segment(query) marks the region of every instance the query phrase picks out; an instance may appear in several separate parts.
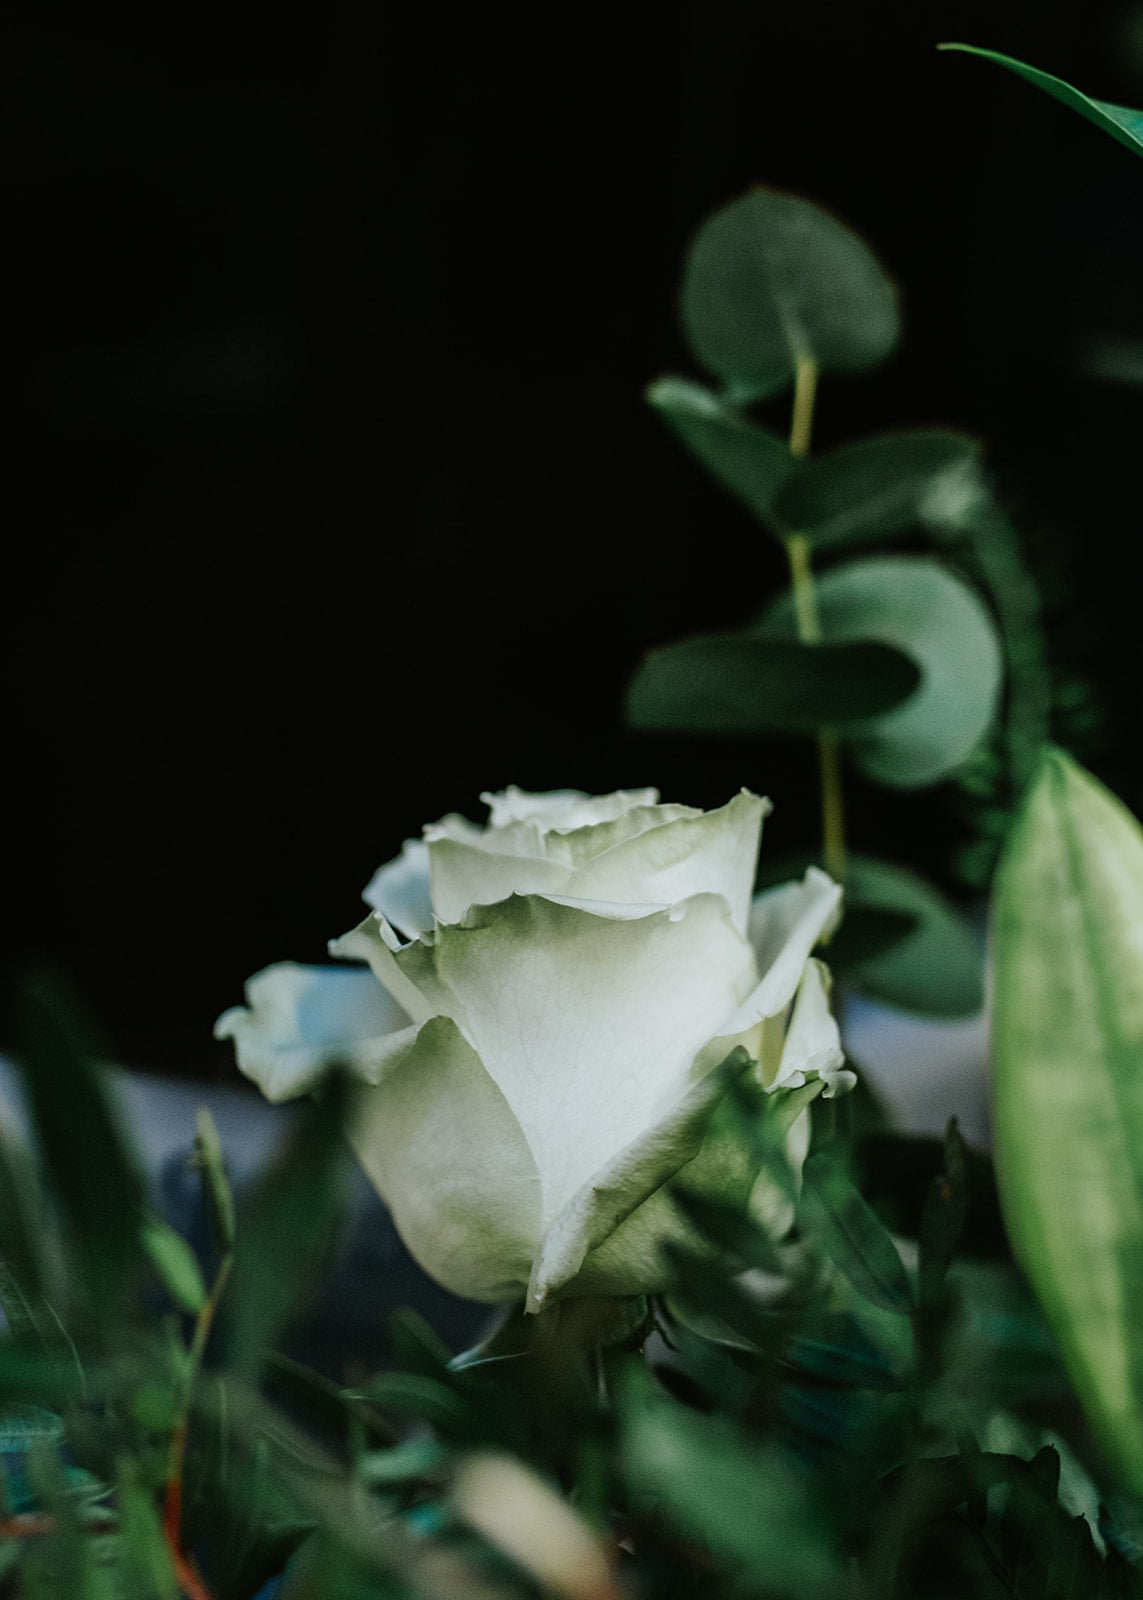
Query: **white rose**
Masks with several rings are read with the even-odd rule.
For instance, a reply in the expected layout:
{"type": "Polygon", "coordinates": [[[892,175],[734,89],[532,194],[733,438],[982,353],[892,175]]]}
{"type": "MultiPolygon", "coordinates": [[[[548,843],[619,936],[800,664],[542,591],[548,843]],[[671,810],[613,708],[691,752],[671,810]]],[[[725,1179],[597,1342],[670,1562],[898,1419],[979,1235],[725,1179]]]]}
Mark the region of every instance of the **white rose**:
{"type": "MultiPolygon", "coordinates": [[[[762,1112],[772,1091],[819,1079],[828,1095],[851,1084],[828,1003],[828,973],[809,953],[838,911],[840,890],[821,872],[751,900],[762,821],[769,803],[745,791],[716,812],[659,803],[654,789],[593,798],[571,791],[536,796],[511,789],[484,797],[492,812],[487,828],[448,816],[376,874],[365,894],[374,914],[329,947],[333,955],[367,962],[368,970],[272,966],[247,984],[247,1004],[220,1017],[215,1033],[235,1039],[239,1065],[275,1101],[306,1091],[335,1062],[348,1066],[363,1084],[348,1135],[412,1254],[432,1276],[459,1295],[490,1302],[525,1298],[529,1310],[570,1294],[634,1295],[663,1289],[670,1280],[661,1245],[688,1232],[663,1186],[681,1172],[688,1188],[777,1214],[775,1196],[725,1099],[735,1077],[747,1084],[762,1112]]],[[[804,1114],[790,1145],[796,1160],[805,1150],[804,1114]]]]}

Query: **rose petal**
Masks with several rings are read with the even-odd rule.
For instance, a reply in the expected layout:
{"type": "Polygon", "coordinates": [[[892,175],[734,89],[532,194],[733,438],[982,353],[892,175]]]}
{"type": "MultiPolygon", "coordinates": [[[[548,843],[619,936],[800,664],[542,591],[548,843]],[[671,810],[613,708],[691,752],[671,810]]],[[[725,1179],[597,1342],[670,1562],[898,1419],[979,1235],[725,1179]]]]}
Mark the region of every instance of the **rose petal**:
{"type": "Polygon", "coordinates": [[[430,870],[428,845],[422,840],[406,840],[402,846],[401,854],[378,869],[363,892],[363,898],[368,905],[379,911],[407,938],[411,939],[433,927],[433,913],[430,895],[430,870]]]}
{"type": "Polygon", "coordinates": [[[377,979],[416,1022],[423,1022],[436,1015],[448,1015],[463,1024],[463,1015],[456,999],[442,984],[436,971],[432,933],[404,946],[382,914],[374,913],[352,930],[329,943],[329,953],[338,958],[367,962],[377,979]]]}
{"type": "Polygon", "coordinates": [[[801,1086],[810,1076],[819,1076],[826,1085],[823,1096],[831,1098],[856,1084],[856,1074],[844,1069],[845,1058],[837,1023],[829,1007],[830,974],[822,962],[812,958],[806,964],[787,1031],[777,1074],[769,1085],[771,1089],[801,1086]]]}
{"type": "Polygon", "coordinates": [[[519,1123],[477,1055],[451,1020],[437,1016],[415,1030],[377,1088],[363,1088],[355,1098],[348,1134],[360,1162],[392,1212],[395,1224],[411,1254],[431,1276],[455,1294],[489,1303],[521,1298],[540,1239],[541,1191],[539,1172],[519,1123]]]}
{"type": "Polygon", "coordinates": [[[513,822],[537,821],[547,828],[557,828],[565,831],[615,819],[634,806],[655,805],[659,797],[657,789],[618,791],[605,796],[591,796],[578,790],[560,790],[543,793],[531,793],[509,785],[506,790],[499,793],[483,792],[479,798],[490,808],[490,827],[499,828],[513,822]]]}
{"type": "MultiPolygon", "coordinates": [[[[545,1217],[550,1220],[594,1173],[665,1113],[686,1091],[695,1054],[751,987],[754,976],[753,952],[732,926],[722,897],[701,894],[671,909],[629,920],[603,917],[541,897],[523,896],[473,910],[463,924],[438,927],[433,946],[435,975],[455,1017],[518,1117],[543,1175],[545,1217]]],[[[394,958],[408,971],[409,950],[394,958]]]]}
{"type": "Polygon", "coordinates": [[[770,801],[744,790],[719,810],[674,817],[618,843],[580,867],[566,891],[580,897],[614,901],[676,902],[700,893],[720,893],[728,903],[735,928],[746,936],[763,819],[770,809],[770,801]]]}
{"type": "Polygon", "coordinates": [[[810,953],[825,929],[831,925],[841,900],[841,889],[826,874],[810,867],[796,893],[782,896],[780,928],[783,942],[777,948],[774,925],[768,926],[761,946],[771,961],[758,984],[698,1059],[695,1070],[704,1070],[708,1063],[738,1043],[744,1044],[761,1062],[763,1083],[772,1084],[778,1065],[774,1047],[781,1036],[771,1024],[776,1019],[782,1019],[799,986],[810,953]]]}
{"type": "MultiPolygon", "coordinates": [[[[690,1090],[663,1116],[644,1129],[576,1192],[546,1229],[541,1252],[533,1268],[525,1308],[537,1312],[547,1298],[577,1276],[589,1252],[603,1244],[657,1190],[698,1154],[711,1119],[729,1084],[752,1065],[746,1050],[736,1050],[690,1090]]],[[[642,1235],[631,1235],[634,1256],[645,1257],[646,1242],[642,1235]]],[[[645,1288],[627,1287],[625,1293],[647,1292],[645,1288]]],[[[663,1263],[656,1257],[658,1272],[663,1263]]]]}
{"type": "Polygon", "coordinates": [[[407,1025],[407,1015],[367,970],[359,968],[319,967],[280,962],[256,974],[245,985],[246,1006],[232,1007],[215,1022],[215,1038],[233,1038],[239,1069],[256,1083],[269,1100],[279,1102],[307,1092],[335,1063],[371,1079],[381,1070],[389,1047],[386,1038],[407,1025]]]}

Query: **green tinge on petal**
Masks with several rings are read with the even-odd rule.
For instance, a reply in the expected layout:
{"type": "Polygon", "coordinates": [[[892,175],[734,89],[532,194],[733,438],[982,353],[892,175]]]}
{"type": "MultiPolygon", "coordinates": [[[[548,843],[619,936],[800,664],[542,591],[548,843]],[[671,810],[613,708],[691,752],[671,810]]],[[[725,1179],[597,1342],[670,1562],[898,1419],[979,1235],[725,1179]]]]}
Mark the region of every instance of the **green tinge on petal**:
{"type": "Polygon", "coordinates": [[[708,891],[722,895],[730,908],[732,921],[741,934],[746,934],[763,821],[770,808],[770,802],[744,789],[724,806],[712,812],[694,812],[664,822],[621,841],[582,867],[566,892],[587,899],[674,903],[708,891]]]}
{"type": "Polygon", "coordinates": [[[394,1035],[408,1023],[408,1016],[367,969],[307,966],[289,962],[272,965],[250,978],[245,986],[246,1006],[232,1007],[217,1020],[214,1031],[217,1038],[233,1038],[239,1069],[257,1084],[269,1101],[278,1102],[306,1093],[333,1065],[341,1065],[372,1082],[384,1068],[394,1035]]]}
{"type": "Polygon", "coordinates": [[[435,1015],[450,1015],[463,1022],[455,998],[441,984],[435,966],[433,935],[429,934],[407,945],[402,945],[381,913],[374,913],[349,932],[329,943],[329,953],[335,957],[367,962],[380,983],[416,1022],[423,1022],[435,1015]]]}
{"type": "Polygon", "coordinates": [[[514,894],[545,894],[564,891],[570,876],[570,869],[560,862],[531,854],[508,854],[488,848],[483,841],[465,841],[441,836],[431,841],[428,847],[431,866],[432,900],[438,919],[443,923],[458,923],[471,906],[492,904],[514,894]]]}
{"type": "Polygon", "coordinates": [[[831,979],[827,967],[817,959],[810,958],[806,964],[787,1031],[777,1074],[767,1086],[770,1090],[800,1086],[813,1076],[819,1077],[825,1084],[824,1097],[831,1098],[856,1084],[856,1074],[844,1069],[845,1057],[836,1020],[830,1009],[829,999],[831,979]]]}
{"type": "MultiPolygon", "coordinates": [[[[635,1139],[580,1188],[546,1230],[542,1250],[533,1268],[525,1308],[534,1312],[578,1274],[589,1252],[601,1245],[664,1184],[699,1154],[709,1122],[730,1084],[752,1065],[747,1051],[738,1048],[683,1097],[667,1114],[635,1139]]],[[[646,1263],[647,1241],[643,1232],[631,1234],[632,1267],[636,1280],[615,1291],[630,1294],[648,1292],[637,1280],[646,1263]]]]}
{"type": "Polygon", "coordinates": [[[444,1287],[463,1297],[491,1303],[521,1298],[540,1240],[541,1192],[539,1173],[519,1123],[474,1050],[451,1019],[436,1016],[411,1035],[402,1056],[377,1087],[360,1089],[354,1103],[348,1137],[365,1171],[391,1210],[397,1230],[416,1261],[444,1287]]]}
{"type": "Polygon", "coordinates": [[[695,1061],[696,1075],[708,1069],[710,1062],[740,1042],[759,1059],[761,1082],[772,1085],[778,1070],[778,1055],[784,1047],[784,1016],[802,981],[808,959],[817,941],[833,922],[841,904],[841,889],[825,873],[810,867],[801,884],[783,886],[772,901],[776,915],[758,917],[759,903],[772,897],[762,895],[755,901],[751,932],[756,946],[768,962],[760,981],[695,1061]]]}
{"type": "Polygon", "coordinates": [[[438,927],[432,949],[438,980],[454,999],[454,1015],[521,1123],[543,1177],[545,1216],[550,1221],[591,1177],[676,1104],[691,1082],[693,1059],[750,989],[755,979],[753,952],[734,928],[721,895],[698,895],[673,908],[626,920],[536,896],[520,896],[472,911],[463,924],[438,927]]]}

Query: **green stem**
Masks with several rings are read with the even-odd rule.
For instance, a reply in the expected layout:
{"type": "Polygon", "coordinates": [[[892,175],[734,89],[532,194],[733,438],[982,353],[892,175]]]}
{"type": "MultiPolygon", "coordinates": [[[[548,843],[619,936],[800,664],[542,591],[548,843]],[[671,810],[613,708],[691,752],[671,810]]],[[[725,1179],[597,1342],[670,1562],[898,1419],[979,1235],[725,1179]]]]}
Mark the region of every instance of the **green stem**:
{"type": "MultiPolygon", "coordinates": [[[[825,868],[836,881],[843,883],[846,869],[846,842],[840,744],[834,729],[824,728],[818,732],[819,767],[822,799],[822,853],[825,868]]],[[[785,541],[790,571],[795,614],[800,642],[810,644],[821,643],[822,635],[813,578],[810,544],[806,536],[795,532],[787,535],[785,541]]],[[[799,353],[795,359],[795,386],[789,444],[792,455],[803,457],[809,453],[817,383],[817,365],[812,357],[799,353]]]]}

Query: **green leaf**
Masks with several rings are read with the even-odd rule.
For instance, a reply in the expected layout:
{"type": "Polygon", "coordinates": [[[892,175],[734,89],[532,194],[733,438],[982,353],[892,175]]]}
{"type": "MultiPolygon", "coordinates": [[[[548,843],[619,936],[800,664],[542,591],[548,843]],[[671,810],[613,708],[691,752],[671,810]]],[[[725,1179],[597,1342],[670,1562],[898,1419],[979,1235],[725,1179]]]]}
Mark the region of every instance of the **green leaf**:
{"type": "Polygon", "coordinates": [[[221,1256],[227,1256],[233,1248],[235,1233],[235,1218],[233,1198],[227,1177],[218,1133],[209,1109],[204,1105],[197,1110],[194,1156],[199,1172],[211,1230],[215,1246],[221,1256]]]}
{"type": "Polygon", "coordinates": [[[91,1309],[109,1327],[121,1309],[123,1293],[140,1260],[139,1216],[143,1185],[114,1119],[103,1082],[95,1066],[90,1032],[75,1000],[56,976],[42,969],[29,975],[16,995],[19,1015],[16,1063],[23,1080],[41,1154],[53,1192],[66,1217],[74,1260],[91,1309]]]}
{"type": "MultiPolygon", "coordinates": [[[[875,640],[911,656],[922,674],[916,692],[905,701],[860,723],[840,728],[854,760],[866,775],[888,786],[908,789],[934,784],[954,770],[969,755],[996,716],[1002,679],[1002,652],[994,623],[982,601],[966,584],[933,561],[921,556],[873,557],[833,569],[817,579],[815,586],[823,635],[827,642],[875,640]]],[[[764,613],[757,631],[766,638],[797,633],[791,597],[785,594],[764,613]]]]}
{"type": "Polygon", "coordinates": [[[454,1436],[471,1430],[471,1410],[462,1396],[446,1383],[424,1375],[404,1372],[384,1372],[371,1377],[365,1384],[346,1392],[347,1398],[365,1400],[385,1411],[394,1411],[425,1421],[444,1434],[454,1436]]]}
{"type": "Polygon", "coordinates": [[[919,1230],[918,1292],[921,1305],[931,1305],[939,1300],[944,1280],[964,1230],[968,1205],[968,1152],[954,1117],[949,1123],[944,1142],[944,1171],[932,1179],[925,1198],[919,1230]]]}
{"type": "Polygon", "coordinates": [[[1090,98],[1061,79],[1000,53],[960,43],[949,42],[938,45],[938,49],[970,53],[1003,66],[1079,113],[1136,154],[1143,153],[1143,112],[1090,98]]]}
{"type": "Polygon", "coordinates": [[[845,980],[865,994],[899,1009],[926,1015],[955,1017],[978,1014],[983,1005],[983,959],[980,941],[966,917],[934,887],[906,868],[856,853],[847,858],[846,907],[859,912],[887,911],[911,920],[911,927],[886,950],[844,966],[845,980]]]}
{"type": "MultiPolygon", "coordinates": [[[[82,1400],[86,1385],[83,1370],[74,1344],[53,1306],[43,1294],[24,1287],[11,1268],[0,1261],[0,1301],[12,1338],[22,1343],[26,1349],[42,1355],[53,1370],[53,1388],[73,1400],[82,1400]]],[[[4,1373],[0,1372],[0,1391],[4,1388],[4,1373]]]]}
{"type": "Polygon", "coordinates": [[[1013,1249],[1040,1300],[1091,1424],[1114,1466],[1133,1494],[1143,1493],[1143,1148],[1143,830],[1122,804],[1063,752],[1049,749],[1016,822],[998,871],[992,911],[994,1130],[997,1177],[1013,1249]]]}
{"type": "Polygon", "coordinates": [[[811,358],[821,370],[865,370],[889,355],[900,334],[895,290],[866,243],[828,213],[805,199],[758,187],[718,210],[701,226],[690,245],[679,304],[683,330],[699,363],[722,380],[733,403],[759,400],[782,390],[793,378],[799,358],[811,358]]]}
{"type": "Polygon", "coordinates": [[[830,1525],[817,1499],[820,1489],[812,1474],[773,1447],[759,1446],[723,1416],[702,1416],[653,1392],[643,1371],[628,1365],[619,1384],[622,1468],[636,1498],[663,1507],[683,1534],[700,1541],[738,1580],[743,1592],[763,1593],[777,1600],[821,1600],[844,1593],[847,1587],[840,1562],[832,1546],[830,1525]]]}
{"type": "Polygon", "coordinates": [[[780,488],[774,504],[774,515],[784,528],[804,535],[815,550],[831,549],[876,538],[888,538],[918,524],[925,508],[947,473],[961,474],[979,453],[979,447],[966,436],[944,430],[917,430],[888,433],[848,444],[802,463],[780,488]]]}
{"type": "Polygon", "coordinates": [[[0,1261],[7,1265],[32,1296],[43,1293],[46,1275],[36,1228],[42,1227],[40,1199],[31,1163],[25,1151],[0,1130],[0,1261]]]}
{"type": "Polygon", "coordinates": [[[329,1079],[321,1100],[311,1102],[258,1182],[238,1224],[226,1322],[230,1362],[239,1373],[250,1376],[259,1368],[263,1351],[300,1307],[303,1295],[332,1244],[345,1210],[345,1147],[341,1132],[349,1086],[336,1076],[329,1079]]]}
{"type": "Polygon", "coordinates": [[[649,653],[636,672],[627,690],[626,711],[632,726],[645,729],[745,736],[794,731],[813,732],[824,724],[843,724],[897,706],[911,695],[919,682],[917,668],[899,649],[873,642],[807,645],[793,639],[730,633],[690,637],[649,653]]]}
{"type": "Polygon", "coordinates": [[[809,1157],[804,1166],[800,1214],[836,1266],[856,1292],[871,1303],[891,1312],[909,1315],[914,1299],[906,1270],[887,1230],[831,1157],[820,1152],[809,1157]]]}
{"type": "Polygon", "coordinates": [[[206,1303],[207,1293],[198,1262],[188,1243],[173,1229],[161,1219],[149,1213],[144,1213],[141,1226],[141,1239],[144,1251],[173,1301],[188,1313],[197,1314],[206,1303]]]}
{"type": "Polygon", "coordinates": [[[682,378],[668,376],[649,386],[645,398],[700,462],[719,482],[764,521],[770,521],[776,495],[797,464],[786,445],[776,436],[743,418],[704,387],[682,378]]]}

